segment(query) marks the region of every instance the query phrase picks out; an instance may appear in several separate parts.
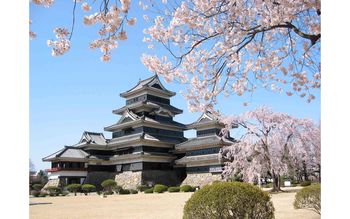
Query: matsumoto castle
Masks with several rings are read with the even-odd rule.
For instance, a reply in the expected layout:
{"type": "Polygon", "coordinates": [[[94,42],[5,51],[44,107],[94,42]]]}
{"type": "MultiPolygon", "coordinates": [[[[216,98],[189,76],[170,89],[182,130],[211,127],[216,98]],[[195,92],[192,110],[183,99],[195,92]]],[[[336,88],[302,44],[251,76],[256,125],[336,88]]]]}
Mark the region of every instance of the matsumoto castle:
{"type": "Polygon", "coordinates": [[[175,116],[183,111],[171,105],[170,100],[176,93],[168,90],[163,86],[157,75],[141,81],[131,89],[119,95],[126,99],[126,105],[111,112],[121,117],[116,123],[103,129],[112,133],[112,139],[106,139],[102,133],[84,131],[79,142],[70,146],[66,146],[60,150],[44,158],[43,161],[51,162],[51,169],[49,169],[49,181],[47,185],[61,186],[73,183],[87,183],[99,186],[103,180],[112,178],[124,188],[134,188],[140,185],[153,185],[158,183],[173,186],[184,184],[195,186],[202,186],[216,180],[222,180],[221,173],[223,169],[223,161],[219,159],[218,153],[221,147],[232,144],[235,140],[229,137],[225,139],[221,138],[220,131],[224,126],[211,113],[205,113],[196,121],[187,125],[174,121],[175,116]],[[196,129],[196,137],[188,139],[184,137],[184,130],[196,129]]]}

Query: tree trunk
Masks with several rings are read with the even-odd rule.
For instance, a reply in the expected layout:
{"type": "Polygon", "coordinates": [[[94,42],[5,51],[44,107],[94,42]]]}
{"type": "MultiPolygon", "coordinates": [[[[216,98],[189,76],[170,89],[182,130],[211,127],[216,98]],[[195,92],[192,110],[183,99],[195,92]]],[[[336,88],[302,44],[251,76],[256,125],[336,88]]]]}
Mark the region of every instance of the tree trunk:
{"type": "Polygon", "coordinates": [[[280,175],[278,174],[274,174],[274,172],[272,177],[273,179],[273,187],[271,191],[272,192],[281,192],[284,190],[281,190],[280,185],[280,175]]]}
{"type": "Polygon", "coordinates": [[[319,169],[319,183],[321,183],[321,165],[318,165],[319,169]]]}

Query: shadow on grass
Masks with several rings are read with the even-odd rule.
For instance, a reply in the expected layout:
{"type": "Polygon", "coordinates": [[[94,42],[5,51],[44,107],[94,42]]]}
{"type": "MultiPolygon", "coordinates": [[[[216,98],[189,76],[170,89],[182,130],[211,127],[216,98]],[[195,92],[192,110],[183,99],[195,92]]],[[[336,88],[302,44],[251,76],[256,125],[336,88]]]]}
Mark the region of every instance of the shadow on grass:
{"type": "Polygon", "coordinates": [[[38,202],[36,203],[29,203],[30,207],[32,205],[39,205],[52,204],[52,202],[38,202]]]}

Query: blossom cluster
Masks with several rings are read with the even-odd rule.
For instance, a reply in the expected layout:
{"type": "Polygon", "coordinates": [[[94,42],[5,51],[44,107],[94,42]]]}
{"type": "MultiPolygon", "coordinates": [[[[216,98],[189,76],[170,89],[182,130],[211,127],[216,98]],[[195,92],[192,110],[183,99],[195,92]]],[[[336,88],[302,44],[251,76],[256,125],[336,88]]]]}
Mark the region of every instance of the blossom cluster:
{"type": "Polygon", "coordinates": [[[48,8],[48,7],[52,6],[52,5],[54,2],[54,0],[32,0],[33,3],[37,5],[41,5],[48,8]]]}
{"type": "Polygon", "coordinates": [[[142,60],[149,70],[172,80],[182,81],[186,77],[184,83],[189,83],[188,90],[185,95],[189,103],[189,108],[195,111],[200,111],[205,106],[210,106],[215,103],[218,95],[222,94],[226,95],[235,94],[240,96],[253,92],[260,86],[276,92],[285,92],[289,97],[295,94],[312,101],[315,97],[311,91],[320,87],[320,61],[319,57],[320,45],[320,0],[299,0],[295,1],[283,0],[278,1],[248,0],[229,1],[219,0],[204,1],[200,0],[184,0],[169,13],[169,7],[165,7],[164,13],[154,17],[153,25],[143,31],[147,35],[144,40],[152,49],[155,44],[162,44],[169,53],[166,59],[157,57],[153,55],[143,55],[142,60]]]}
{"type": "MultiPolygon", "coordinates": [[[[117,41],[127,40],[127,34],[124,28],[124,24],[131,26],[136,24],[136,18],[128,18],[127,15],[131,4],[131,0],[119,0],[121,6],[117,7],[117,2],[111,3],[108,1],[102,1],[100,9],[89,15],[84,16],[83,23],[88,26],[97,24],[102,25],[98,32],[99,38],[90,42],[90,48],[94,49],[98,48],[102,52],[101,61],[109,61],[111,58],[111,50],[117,48],[117,41]]],[[[53,47],[52,54],[54,56],[62,55],[70,49],[71,45],[70,38],[72,37],[72,33],[68,33],[67,29],[57,28],[54,30],[57,39],[56,41],[50,40],[46,41],[48,45],[53,47]]],[[[92,7],[85,1],[83,2],[79,0],[73,0],[74,4],[81,3],[81,8],[84,12],[88,12],[92,11],[92,7]]],[[[45,7],[50,7],[54,2],[54,0],[32,0],[33,4],[41,5],[45,7]]],[[[36,36],[34,32],[30,32],[30,37],[33,38],[36,36]]]]}
{"type": "Polygon", "coordinates": [[[56,37],[57,40],[49,40],[47,41],[47,45],[53,47],[52,50],[52,56],[57,56],[65,54],[70,48],[70,40],[66,38],[70,35],[68,34],[70,34],[66,28],[56,28],[52,31],[55,33],[56,37]]]}
{"type": "Polygon", "coordinates": [[[133,26],[136,22],[136,18],[127,18],[127,13],[130,7],[131,0],[120,0],[122,6],[119,8],[114,4],[109,7],[107,11],[96,12],[90,15],[84,16],[84,25],[94,25],[100,23],[101,27],[98,32],[100,38],[91,42],[90,44],[90,48],[95,49],[99,48],[103,54],[101,58],[102,61],[109,61],[111,58],[111,50],[117,48],[117,40],[122,41],[127,39],[127,33],[123,29],[123,25],[124,21],[127,25],[133,26]]]}

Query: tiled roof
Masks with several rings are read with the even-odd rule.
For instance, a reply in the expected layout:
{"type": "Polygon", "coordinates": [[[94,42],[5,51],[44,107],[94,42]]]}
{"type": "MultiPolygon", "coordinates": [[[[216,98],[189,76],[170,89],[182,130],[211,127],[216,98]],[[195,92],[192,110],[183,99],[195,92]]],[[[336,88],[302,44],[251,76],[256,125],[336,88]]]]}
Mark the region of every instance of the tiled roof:
{"type": "Polygon", "coordinates": [[[106,145],[107,141],[104,136],[103,133],[98,133],[94,132],[84,131],[84,132],[78,144],[83,143],[91,143],[101,145],[106,145]]]}
{"type": "Polygon", "coordinates": [[[135,92],[141,90],[145,88],[154,88],[169,94],[171,96],[175,95],[175,92],[170,91],[165,88],[161,83],[157,75],[155,73],[155,75],[149,78],[142,80],[139,81],[138,84],[129,90],[120,94],[123,97],[129,93],[135,92]],[[155,84],[159,85],[155,87],[152,86],[155,84]]]}
{"type": "Polygon", "coordinates": [[[118,109],[113,110],[112,112],[115,114],[123,114],[125,110],[130,110],[143,107],[149,107],[155,109],[162,108],[166,110],[168,110],[175,114],[179,114],[183,112],[182,110],[175,107],[169,104],[166,104],[148,100],[144,101],[137,102],[126,106],[124,106],[118,109]]]}
{"type": "Polygon", "coordinates": [[[208,154],[208,155],[190,156],[185,156],[180,159],[176,160],[175,163],[178,164],[183,164],[199,162],[204,162],[215,161],[219,162],[220,161],[219,156],[218,154],[208,154]]]}
{"type": "Polygon", "coordinates": [[[207,136],[192,138],[182,143],[176,145],[175,148],[177,150],[187,150],[196,148],[202,148],[206,146],[222,145],[229,145],[234,143],[234,142],[229,140],[223,139],[217,135],[209,135],[211,136],[207,136]]]}
{"type": "Polygon", "coordinates": [[[224,127],[224,123],[223,125],[216,116],[211,113],[212,112],[206,111],[208,112],[203,113],[196,121],[188,125],[187,126],[187,127],[192,129],[193,128],[197,128],[202,126],[215,125],[219,125],[223,127],[224,127]]]}
{"type": "Polygon", "coordinates": [[[77,158],[82,159],[86,158],[89,154],[87,153],[83,150],[79,148],[70,146],[64,146],[66,147],[44,158],[43,157],[43,161],[48,161],[55,158],[77,158]]]}

